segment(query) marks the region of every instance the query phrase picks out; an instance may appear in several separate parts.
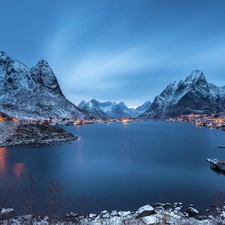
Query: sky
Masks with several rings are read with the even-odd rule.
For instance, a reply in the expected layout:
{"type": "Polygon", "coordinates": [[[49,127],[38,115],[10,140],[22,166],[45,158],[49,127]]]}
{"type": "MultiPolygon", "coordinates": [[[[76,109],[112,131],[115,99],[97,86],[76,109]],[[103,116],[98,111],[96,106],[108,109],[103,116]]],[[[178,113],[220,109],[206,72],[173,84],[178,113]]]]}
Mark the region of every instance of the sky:
{"type": "Polygon", "coordinates": [[[122,101],[131,108],[141,105],[147,100],[154,101],[155,96],[160,94],[171,82],[183,80],[195,69],[202,70],[208,82],[221,86],[225,86],[225,0],[110,0],[0,0],[0,49],[13,59],[21,61],[30,68],[43,59],[47,61],[57,77],[61,88],[67,99],[77,105],[83,100],[89,101],[93,98],[101,102],[112,100],[118,103],[122,101]]]}

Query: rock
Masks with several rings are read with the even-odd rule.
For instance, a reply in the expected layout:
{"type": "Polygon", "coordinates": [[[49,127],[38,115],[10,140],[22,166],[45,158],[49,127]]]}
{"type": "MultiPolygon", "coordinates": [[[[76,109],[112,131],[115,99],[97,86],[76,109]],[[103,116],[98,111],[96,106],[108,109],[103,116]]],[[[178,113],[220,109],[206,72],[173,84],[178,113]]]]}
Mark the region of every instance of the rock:
{"type": "Polygon", "coordinates": [[[0,214],[1,215],[7,215],[7,214],[12,212],[15,210],[12,208],[5,208],[7,209],[3,208],[2,207],[0,214]]]}
{"type": "Polygon", "coordinates": [[[108,218],[110,218],[110,214],[108,213],[104,213],[106,214],[102,214],[101,217],[102,218],[110,219],[108,218]]]}
{"type": "Polygon", "coordinates": [[[207,218],[207,216],[200,216],[199,215],[198,220],[206,220],[207,218]]]}
{"type": "Polygon", "coordinates": [[[214,216],[213,215],[209,215],[208,218],[214,220],[215,220],[214,216]]]}
{"type": "Polygon", "coordinates": [[[99,217],[104,218],[108,218],[106,219],[110,218],[110,215],[108,211],[107,210],[103,210],[102,212],[101,210],[101,216],[99,217]]]}
{"type": "Polygon", "coordinates": [[[118,216],[118,212],[115,210],[113,210],[111,214],[111,216],[118,216]]]}
{"type": "Polygon", "coordinates": [[[157,203],[154,205],[158,206],[162,206],[164,204],[160,203],[157,203]]]}
{"type": "Polygon", "coordinates": [[[141,218],[141,222],[142,221],[146,224],[150,225],[151,224],[156,224],[158,222],[156,216],[152,215],[148,216],[146,216],[141,218]]]}
{"type": "Polygon", "coordinates": [[[149,205],[146,205],[138,209],[138,211],[136,211],[136,219],[137,219],[147,216],[151,215],[156,213],[153,207],[149,205]]]}
{"type": "Polygon", "coordinates": [[[182,209],[182,205],[181,207],[177,207],[173,210],[177,211],[180,211],[182,209]]]}
{"type": "Polygon", "coordinates": [[[155,207],[155,210],[160,211],[160,210],[164,210],[164,207],[162,206],[159,206],[155,207]]]}
{"type": "Polygon", "coordinates": [[[105,214],[109,212],[107,210],[103,210],[102,212],[101,210],[101,214],[105,214]]]}
{"type": "Polygon", "coordinates": [[[95,214],[89,214],[89,218],[92,219],[94,219],[98,216],[95,214]]]}
{"type": "Polygon", "coordinates": [[[184,211],[187,212],[189,216],[194,216],[199,213],[197,209],[196,211],[196,209],[192,207],[189,207],[184,211]]]}
{"type": "Polygon", "coordinates": [[[131,211],[119,211],[118,214],[119,216],[128,218],[131,214],[131,211]]]}

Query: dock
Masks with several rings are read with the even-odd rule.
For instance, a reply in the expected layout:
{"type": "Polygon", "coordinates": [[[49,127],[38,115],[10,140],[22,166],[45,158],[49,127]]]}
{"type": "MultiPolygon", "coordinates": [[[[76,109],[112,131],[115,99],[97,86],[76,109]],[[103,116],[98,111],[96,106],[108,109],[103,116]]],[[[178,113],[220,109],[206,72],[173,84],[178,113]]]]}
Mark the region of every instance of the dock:
{"type": "Polygon", "coordinates": [[[218,170],[225,171],[225,161],[216,159],[206,159],[207,162],[209,162],[211,167],[218,170]]]}

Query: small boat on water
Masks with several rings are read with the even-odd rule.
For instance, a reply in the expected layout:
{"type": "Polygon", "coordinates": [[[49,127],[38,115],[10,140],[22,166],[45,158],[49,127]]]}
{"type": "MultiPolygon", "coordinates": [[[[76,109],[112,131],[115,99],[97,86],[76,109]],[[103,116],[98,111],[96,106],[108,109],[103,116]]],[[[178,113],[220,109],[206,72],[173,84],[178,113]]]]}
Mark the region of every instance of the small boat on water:
{"type": "Polygon", "coordinates": [[[225,146],[223,145],[219,145],[218,148],[225,148],[225,146]]]}
{"type": "Polygon", "coordinates": [[[211,167],[218,170],[225,171],[225,161],[216,159],[206,159],[207,162],[209,162],[211,167]]]}

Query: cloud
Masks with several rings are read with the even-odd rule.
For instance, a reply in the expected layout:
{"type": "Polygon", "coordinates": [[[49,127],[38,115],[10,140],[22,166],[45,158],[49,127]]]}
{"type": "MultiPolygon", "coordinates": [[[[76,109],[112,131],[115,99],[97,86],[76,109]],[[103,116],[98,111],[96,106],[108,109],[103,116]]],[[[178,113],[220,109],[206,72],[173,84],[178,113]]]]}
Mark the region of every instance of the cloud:
{"type": "MultiPolygon", "coordinates": [[[[205,73],[207,80],[218,85],[222,82],[222,71],[224,71],[223,60],[224,57],[223,32],[214,34],[206,30],[205,21],[206,12],[193,13],[184,18],[179,8],[179,16],[164,8],[166,14],[158,14],[152,9],[153,14],[149,15],[149,11],[145,9],[143,13],[139,10],[132,9],[128,14],[124,13],[116,7],[109,11],[108,5],[106,11],[99,10],[100,6],[93,7],[79,5],[80,7],[76,14],[71,13],[63,14],[55,30],[52,30],[52,36],[48,43],[47,48],[49,62],[56,74],[62,89],[66,96],[71,96],[71,100],[81,98],[87,100],[94,98],[105,100],[114,100],[125,101],[129,99],[135,102],[149,100],[153,100],[156,95],[160,94],[169,83],[183,79],[195,69],[201,69],[205,73]],[[195,20],[203,16],[203,20],[195,20]],[[208,32],[206,36],[204,32],[208,32]]],[[[182,10],[186,11],[185,6],[182,10]]]]}

